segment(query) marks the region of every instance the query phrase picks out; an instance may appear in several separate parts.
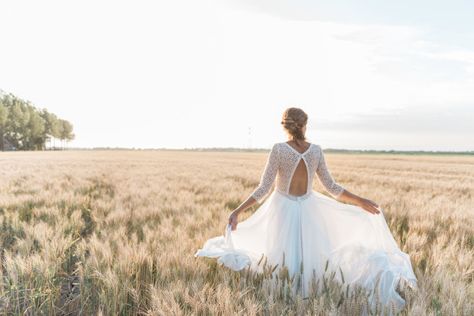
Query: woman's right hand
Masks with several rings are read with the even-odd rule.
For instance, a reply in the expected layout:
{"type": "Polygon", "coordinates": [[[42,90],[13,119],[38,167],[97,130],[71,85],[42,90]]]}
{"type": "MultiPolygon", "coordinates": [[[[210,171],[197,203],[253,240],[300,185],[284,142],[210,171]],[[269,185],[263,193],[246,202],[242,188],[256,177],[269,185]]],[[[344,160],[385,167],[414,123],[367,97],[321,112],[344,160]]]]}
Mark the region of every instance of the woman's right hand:
{"type": "Polygon", "coordinates": [[[231,230],[235,230],[237,226],[238,220],[239,211],[238,210],[234,210],[229,216],[228,224],[231,225],[231,230]]]}

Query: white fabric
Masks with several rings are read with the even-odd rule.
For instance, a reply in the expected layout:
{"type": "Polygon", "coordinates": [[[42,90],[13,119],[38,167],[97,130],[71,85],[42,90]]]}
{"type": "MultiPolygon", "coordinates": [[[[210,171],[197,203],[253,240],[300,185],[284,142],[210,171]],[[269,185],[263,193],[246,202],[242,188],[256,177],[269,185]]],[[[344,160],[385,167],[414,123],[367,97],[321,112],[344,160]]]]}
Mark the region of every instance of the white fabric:
{"type": "Polygon", "coordinates": [[[319,145],[311,143],[305,152],[301,153],[297,151],[292,146],[285,142],[274,144],[267,159],[258,187],[250,194],[260,203],[269,192],[276,177],[276,188],[280,191],[288,194],[292,177],[301,158],[305,163],[308,175],[307,188],[306,192],[311,192],[314,176],[316,174],[328,193],[337,198],[343,191],[343,187],[334,181],[326,165],[322,149],[319,145]]]}
{"type": "MultiPolygon", "coordinates": [[[[255,271],[261,271],[262,264],[257,264],[263,256],[267,257],[267,264],[278,265],[274,273],[278,273],[284,258],[284,262],[291,276],[299,274],[303,281],[300,287],[293,287],[293,293],[299,292],[305,297],[309,296],[311,278],[314,272],[317,277],[321,277],[325,272],[326,261],[329,260],[328,271],[337,271],[336,279],[341,280],[339,268],[343,271],[345,283],[361,285],[369,290],[376,290],[381,302],[385,304],[394,304],[396,309],[401,309],[405,302],[395,290],[399,279],[405,279],[411,286],[416,287],[416,278],[413,272],[409,256],[399,249],[387,225],[382,210],[380,214],[374,215],[357,206],[341,203],[311,189],[303,196],[293,196],[276,188],[252,215],[238,224],[236,230],[232,231],[228,225],[224,236],[213,237],[205,242],[204,246],[195,253],[195,257],[199,256],[217,258],[219,263],[235,271],[248,267],[255,271]],[[301,274],[301,262],[304,268],[301,274]]],[[[375,304],[375,300],[371,295],[370,301],[375,304]]]]}

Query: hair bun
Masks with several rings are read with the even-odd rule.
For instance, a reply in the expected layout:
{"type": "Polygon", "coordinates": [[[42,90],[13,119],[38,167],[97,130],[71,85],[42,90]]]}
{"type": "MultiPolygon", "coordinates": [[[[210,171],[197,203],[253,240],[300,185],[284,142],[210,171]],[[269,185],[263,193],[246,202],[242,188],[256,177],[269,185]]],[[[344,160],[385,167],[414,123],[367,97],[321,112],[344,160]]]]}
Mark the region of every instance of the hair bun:
{"type": "Polygon", "coordinates": [[[302,109],[292,107],[285,110],[282,118],[281,123],[286,130],[291,135],[295,138],[304,140],[305,138],[303,133],[301,129],[306,124],[307,120],[307,115],[302,109]]]}

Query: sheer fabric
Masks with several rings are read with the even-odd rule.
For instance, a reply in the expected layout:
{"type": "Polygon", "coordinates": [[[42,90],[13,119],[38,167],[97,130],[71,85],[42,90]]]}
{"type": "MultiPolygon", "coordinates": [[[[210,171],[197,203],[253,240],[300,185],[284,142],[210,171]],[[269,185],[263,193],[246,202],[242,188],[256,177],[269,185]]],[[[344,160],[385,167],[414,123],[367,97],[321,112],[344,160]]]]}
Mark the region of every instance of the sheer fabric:
{"type": "Polygon", "coordinates": [[[277,274],[282,266],[286,266],[291,276],[296,276],[299,281],[293,284],[293,293],[306,297],[310,294],[312,278],[320,278],[324,275],[327,262],[329,271],[336,271],[336,278],[341,282],[341,270],[345,284],[359,285],[372,292],[369,298],[372,306],[379,302],[386,305],[392,305],[397,312],[404,307],[405,301],[396,290],[398,282],[402,279],[415,288],[417,279],[413,272],[409,256],[400,250],[387,225],[383,212],[377,215],[371,214],[357,206],[341,203],[312,189],[313,174],[317,174],[319,179],[331,195],[337,197],[345,189],[333,180],[326,166],[320,146],[312,144],[305,153],[299,153],[289,145],[274,144],[269,156],[259,185],[252,195],[261,202],[271,187],[273,180],[278,175],[276,188],[251,216],[237,225],[237,229],[233,231],[227,226],[225,235],[208,239],[202,248],[195,253],[195,257],[205,257],[216,258],[220,264],[237,271],[247,267],[255,271],[261,271],[261,267],[258,263],[263,256],[267,258],[267,264],[278,265],[273,274],[277,274]],[[305,160],[308,171],[308,192],[300,196],[288,195],[289,181],[300,158],[305,160]]]}
{"type": "Polygon", "coordinates": [[[312,185],[315,173],[327,192],[336,198],[343,192],[344,188],[335,182],[328,169],[325,160],[323,152],[320,146],[316,144],[311,144],[305,152],[301,153],[285,142],[274,144],[271,150],[258,186],[251,194],[256,200],[260,203],[269,192],[276,177],[276,189],[288,195],[292,177],[301,158],[306,165],[308,175],[307,188],[306,192],[312,191],[312,185]]]}

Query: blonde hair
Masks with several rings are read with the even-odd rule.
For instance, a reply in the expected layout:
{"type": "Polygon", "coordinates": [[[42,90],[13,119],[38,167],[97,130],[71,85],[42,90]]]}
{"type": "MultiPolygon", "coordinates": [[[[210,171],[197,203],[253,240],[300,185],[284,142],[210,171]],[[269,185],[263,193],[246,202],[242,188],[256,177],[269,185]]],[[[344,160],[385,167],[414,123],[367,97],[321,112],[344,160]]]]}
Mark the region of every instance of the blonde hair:
{"type": "Polygon", "coordinates": [[[281,123],[288,134],[292,136],[296,143],[298,143],[298,140],[306,140],[305,136],[303,133],[302,128],[306,125],[308,118],[307,114],[303,110],[299,108],[293,107],[289,107],[291,108],[286,109],[283,114],[281,123]]]}

